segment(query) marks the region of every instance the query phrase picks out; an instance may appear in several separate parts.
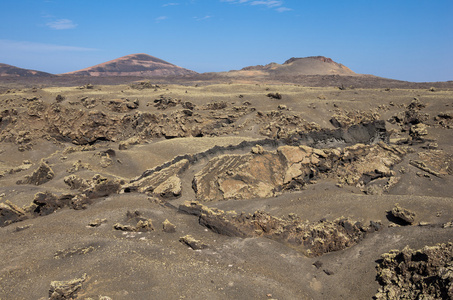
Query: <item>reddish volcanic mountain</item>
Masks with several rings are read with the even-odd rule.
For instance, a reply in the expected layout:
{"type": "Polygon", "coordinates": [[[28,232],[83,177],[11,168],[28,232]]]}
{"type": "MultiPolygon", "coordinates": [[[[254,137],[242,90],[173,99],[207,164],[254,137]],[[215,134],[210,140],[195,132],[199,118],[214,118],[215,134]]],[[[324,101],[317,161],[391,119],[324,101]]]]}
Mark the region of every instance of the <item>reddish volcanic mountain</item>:
{"type": "Polygon", "coordinates": [[[189,70],[175,65],[155,57],[145,54],[132,54],[100,64],[80,70],[62,74],[65,75],[94,76],[176,76],[197,74],[195,71],[189,70]]]}
{"type": "Polygon", "coordinates": [[[19,68],[11,65],[5,64],[0,63],[0,77],[7,77],[5,76],[12,77],[49,77],[53,76],[52,74],[44,72],[33,70],[19,68]]]}

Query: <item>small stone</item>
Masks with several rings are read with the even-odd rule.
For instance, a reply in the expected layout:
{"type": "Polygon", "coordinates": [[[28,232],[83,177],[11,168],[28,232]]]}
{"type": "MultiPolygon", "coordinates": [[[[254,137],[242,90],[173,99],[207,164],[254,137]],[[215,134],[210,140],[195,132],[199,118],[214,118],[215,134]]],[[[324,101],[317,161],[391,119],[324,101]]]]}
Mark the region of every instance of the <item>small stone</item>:
{"type": "Polygon", "coordinates": [[[176,226],[173,224],[167,219],[162,223],[163,229],[163,231],[167,233],[172,233],[176,232],[176,226]]]}
{"type": "Polygon", "coordinates": [[[98,227],[104,223],[108,222],[107,221],[107,219],[97,219],[93,221],[88,224],[89,227],[98,227]]]}
{"type": "Polygon", "coordinates": [[[185,244],[194,250],[199,250],[208,248],[208,245],[200,241],[195,239],[190,235],[186,235],[186,236],[180,238],[179,241],[185,244]]]}
{"type": "Polygon", "coordinates": [[[323,263],[321,261],[317,260],[314,264],[313,262],[313,266],[314,266],[318,269],[322,267],[323,263]]]}
{"type": "Polygon", "coordinates": [[[254,154],[262,154],[264,153],[264,149],[261,145],[257,145],[253,147],[252,146],[251,152],[254,154]]]}
{"type": "Polygon", "coordinates": [[[136,231],[136,228],[130,225],[125,225],[118,223],[117,223],[113,225],[113,227],[115,230],[126,231],[132,231],[130,232],[136,231]]]}
{"type": "Polygon", "coordinates": [[[152,220],[150,219],[146,220],[142,220],[138,221],[138,222],[135,228],[135,231],[139,232],[143,232],[154,231],[154,226],[153,228],[152,220]]]}
{"type": "Polygon", "coordinates": [[[328,269],[323,269],[324,273],[330,276],[330,275],[334,275],[334,272],[328,269]]]}

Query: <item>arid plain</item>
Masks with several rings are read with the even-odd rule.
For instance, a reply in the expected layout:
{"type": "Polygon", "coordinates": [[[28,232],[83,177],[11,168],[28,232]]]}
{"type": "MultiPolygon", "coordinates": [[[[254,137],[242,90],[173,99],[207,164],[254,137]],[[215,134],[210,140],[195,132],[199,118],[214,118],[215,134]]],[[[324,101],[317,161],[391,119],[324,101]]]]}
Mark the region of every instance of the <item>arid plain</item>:
{"type": "Polygon", "coordinates": [[[312,75],[280,74],[269,76],[250,72],[272,69],[274,64],[223,74],[191,74],[180,77],[139,78],[133,77],[45,77],[41,78],[3,77],[0,83],[0,299],[229,299],[419,299],[423,296],[449,300],[453,295],[453,133],[453,83],[407,83],[374,77],[343,74],[312,75]]]}

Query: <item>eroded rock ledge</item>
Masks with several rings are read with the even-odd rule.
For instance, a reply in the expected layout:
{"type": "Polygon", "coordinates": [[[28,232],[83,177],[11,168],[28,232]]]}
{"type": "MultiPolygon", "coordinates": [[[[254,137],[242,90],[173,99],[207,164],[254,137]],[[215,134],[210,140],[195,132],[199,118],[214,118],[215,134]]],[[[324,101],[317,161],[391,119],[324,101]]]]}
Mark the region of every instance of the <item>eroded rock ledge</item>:
{"type": "Polygon", "coordinates": [[[209,208],[195,201],[189,201],[179,206],[179,211],[198,216],[200,224],[219,234],[236,237],[256,237],[263,236],[282,243],[304,253],[306,255],[312,257],[319,256],[329,252],[341,250],[354,245],[361,241],[367,234],[378,230],[383,226],[378,222],[370,222],[369,226],[363,225],[362,223],[353,221],[348,218],[339,218],[331,222],[323,220],[314,223],[310,223],[302,220],[293,214],[284,219],[278,218],[261,211],[257,211],[253,214],[237,213],[233,211],[226,212],[222,210],[209,208]]]}

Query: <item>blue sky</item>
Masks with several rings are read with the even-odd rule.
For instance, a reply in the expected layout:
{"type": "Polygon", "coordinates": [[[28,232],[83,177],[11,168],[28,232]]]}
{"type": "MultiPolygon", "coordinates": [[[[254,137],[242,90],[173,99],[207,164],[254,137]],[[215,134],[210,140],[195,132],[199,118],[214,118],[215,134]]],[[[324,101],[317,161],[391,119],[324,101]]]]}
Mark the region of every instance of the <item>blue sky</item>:
{"type": "Polygon", "coordinates": [[[242,68],[246,66],[273,62],[282,63],[289,58],[321,55],[326,56],[349,67],[356,72],[409,81],[440,81],[453,80],[453,0],[312,0],[108,0],[0,0],[0,62],[22,67],[54,73],[62,73],[80,69],[133,53],[146,53],[183,67],[200,72],[223,71],[242,68]]]}

